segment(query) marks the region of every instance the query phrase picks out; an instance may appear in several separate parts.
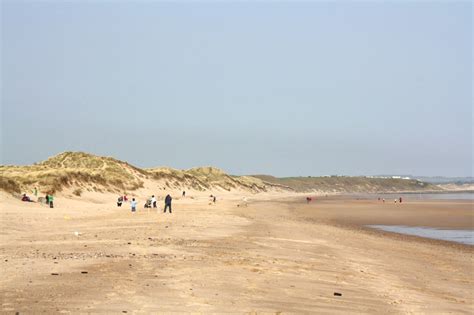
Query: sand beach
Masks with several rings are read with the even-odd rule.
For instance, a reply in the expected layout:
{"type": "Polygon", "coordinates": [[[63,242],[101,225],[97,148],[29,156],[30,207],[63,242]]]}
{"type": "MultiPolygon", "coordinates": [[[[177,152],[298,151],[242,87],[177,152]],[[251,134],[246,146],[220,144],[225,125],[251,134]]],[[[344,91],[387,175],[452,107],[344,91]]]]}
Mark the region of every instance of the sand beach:
{"type": "Polygon", "coordinates": [[[474,314],[474,213],[472,68],[472,1],[59,1],[7,1],[1,1],[2,35],[1,55],[0,228],[0,314],[470,314],[474,314]]]}
{"type": "Polygon", "coordinates": [[[132,214],[127,203],[121,209],[115,206],[115,195],[106,193],[87,193],[80,197],[57,197],[54,210],[37,203],[23,203],[2,192],[1,241],[1,295],[2,313],[155,313],[172,312],[347,313],[398,314],[417,313],[473,313],[473,246],[378,231],[364,227],[369,224],[400,224],[472,229],[473,216],[472,201],[406,201],[402,204],[384,204],[374,199],[355,199],[351,197],[318,197],[307,205],[304,195],[259,194],[248,197],[248,206],[242,204],[243,195],[238,193],[220,194],[215,205],[206,193],[190,192],[185,199],[175,190],[172,214],[162,212],[163,206],[159,200],[160,210],[144,209],[141,204],[137,213],[132,214]]]}

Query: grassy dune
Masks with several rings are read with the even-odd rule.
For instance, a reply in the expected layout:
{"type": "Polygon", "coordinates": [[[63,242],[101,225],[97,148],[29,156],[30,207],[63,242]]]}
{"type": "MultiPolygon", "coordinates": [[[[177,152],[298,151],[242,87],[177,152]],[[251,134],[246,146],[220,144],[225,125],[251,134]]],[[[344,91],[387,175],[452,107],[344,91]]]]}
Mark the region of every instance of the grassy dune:
{"type": "Polygon", "coordinates": [[[377,192],[413,191],[442,190],[438,186],[414,180],[369,178],[361,177],[300,177],[278,178],[266,175],[246,176],[235,176],[227,174],[218,168],[210,167],[200,167],[187,170],[179,170],[166,167],[142,169],[111,157],[102,157],[80,152],[64,152],[45,161],[26,166],[0,166],[0,189],[12,193],[20,193],[38,187],[44,192],[59,192],[67,188],[73,189],[74,194],[80,195],[82,191],[103,191],[116,192],[133,191],[143,187],[146,180],[151,181],[154,186],[170,189],[190,189],[198,191],[245,191],[254,193],[272,191],[317,192],[326,193],[377,192]]]}
{"type": "Polygon", "coordinates": [[[168,186],[172,188],[189,188],[200,191],[210,190],[218,188],[225,191],[238,190],[247,190],[255,192],[262,192],[278,186],[270,183],[265,184],[261,179],[247,176],[235,176],[229,175],[217,168],[211,167],[199,167],[186,170],[178,170],[170,168],[155,168],[146,170],[156,179],[168,179],[168,186]]]}
{"type": "Polygon", "coordinates": [[[73,187],[77,189],[82,189],[100,191],[104,190],[113,191],[134,190],[143,186],[142,179],[147,177],[146,172],[127,163],[108,157],[100,157],[80,152],[66,152],[50,158],[43,162],[27,166],[0,166],[0,171],[2,175],[2,179],[0,182],[0,188],[9,192],[17,192],[38,186],[44,191],[57,192],[69,187],[73,187]]]}
{"type": "MultiPolygon", "coordinates": [[[[261,191],[266,191],[267,189],[266,185],[260,180],[252,177],[244,176],[232,176],[225,173],[221,170],[217,168],[211,167],[199,167],[188,170],[187,173],[207,183],[212,186],[217,186],[222,188],[226,190],[230,190],[240,188],[244,188],[261,191]]],[[[270,186],[274,185],[267,185],[270,186]]]]}
{"type": "Polygon", "coordinates": [[[156,185],[164,188],[179,189],[192,189],[200,191],[213,190],[222,190],[226,191],[241,190],[256,192],[266,191],[275,185],[263,183],[261,179],[243,176],[239,177],[228,175],[221,170],[211,167],[203,167],[186,170],[178,170],[167,167],[147,169],[141,169],[122,161],[109,157],[102,157],[80,152],[64,152],[45,161],[26,166],[12,166],[6,165],[0,166],[0,189],[12,193],[20,193],[24,191],[30,191],[35,187],[40,187],[41,191],[54,193],[62,191],[66,188],[71,188],[77,196],[83,191],[103,191],[116,192],[133,191],[143,187],[145,180],[155,181],[156,185]]]}
{"type": "Polygon", "coordinates": [[[305,192],[316,191],[332,193],[368,193],[387,192],[420,191],[437,191],[442,189],[435,185],[412,179],[375,178],[361,177],[348,177],[344,176],[330,177],[294,177],[278,178],[267,175],[254,175],[253,177],[258,178],[267,183],[277,184],[298,192],[305,192]]]}

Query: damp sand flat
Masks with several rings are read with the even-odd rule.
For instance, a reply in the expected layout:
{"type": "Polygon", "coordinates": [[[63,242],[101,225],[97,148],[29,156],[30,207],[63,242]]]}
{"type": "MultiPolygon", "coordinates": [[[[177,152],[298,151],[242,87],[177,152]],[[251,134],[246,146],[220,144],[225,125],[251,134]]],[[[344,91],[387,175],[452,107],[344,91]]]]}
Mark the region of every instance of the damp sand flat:
{"type": "Polygon", "coordinates": [[[296,216],[300,216],[317,221],[353,226],[358,226],[363,227],[369,225],[390,225],[420,227],[420,226],[440,229],[453,230],[470,230],[474,229],[474,221],[473,200],[420,200],[408,197],[404,198],[403,204],[386,201],[387,202],[378,201],[376,197],[372,199],[350,199],[354,197],[349,196],[336,199],[321,197],[316,198],[316,200],[308,204],[304,198],[295,199],[291,201],[286,202],[287,205],[296,216]]]}

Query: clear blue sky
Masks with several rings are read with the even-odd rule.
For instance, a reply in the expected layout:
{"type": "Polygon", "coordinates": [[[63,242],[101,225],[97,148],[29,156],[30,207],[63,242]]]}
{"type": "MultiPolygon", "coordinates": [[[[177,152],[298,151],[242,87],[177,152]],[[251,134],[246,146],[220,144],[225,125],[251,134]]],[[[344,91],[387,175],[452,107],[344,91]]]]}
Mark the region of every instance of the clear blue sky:
{"type": "Polygon", "coordinates": [[[231,2],[69,1],[2,1],[2,127],[2,164],[30,164],[66,150],[82,151],[116,157],[141,167],[166,165],[178,168],[213,165],[235,174],[267,173],[279,176],[341,174],[396,174],[472,176],[473,154],[472,69],[472,5],[469,1],[449,2],[410,1],[328,2],[231,2]]]}

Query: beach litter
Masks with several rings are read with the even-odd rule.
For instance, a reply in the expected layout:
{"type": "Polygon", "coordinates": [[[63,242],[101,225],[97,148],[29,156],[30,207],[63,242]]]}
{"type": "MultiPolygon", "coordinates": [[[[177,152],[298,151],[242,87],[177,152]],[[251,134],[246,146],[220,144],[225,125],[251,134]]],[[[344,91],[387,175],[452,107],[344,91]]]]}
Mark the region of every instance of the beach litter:
{"type": "Polygon", "coordinates": [[[334,296],[342,296],[342,293],[334,292],[334,296]]]}

